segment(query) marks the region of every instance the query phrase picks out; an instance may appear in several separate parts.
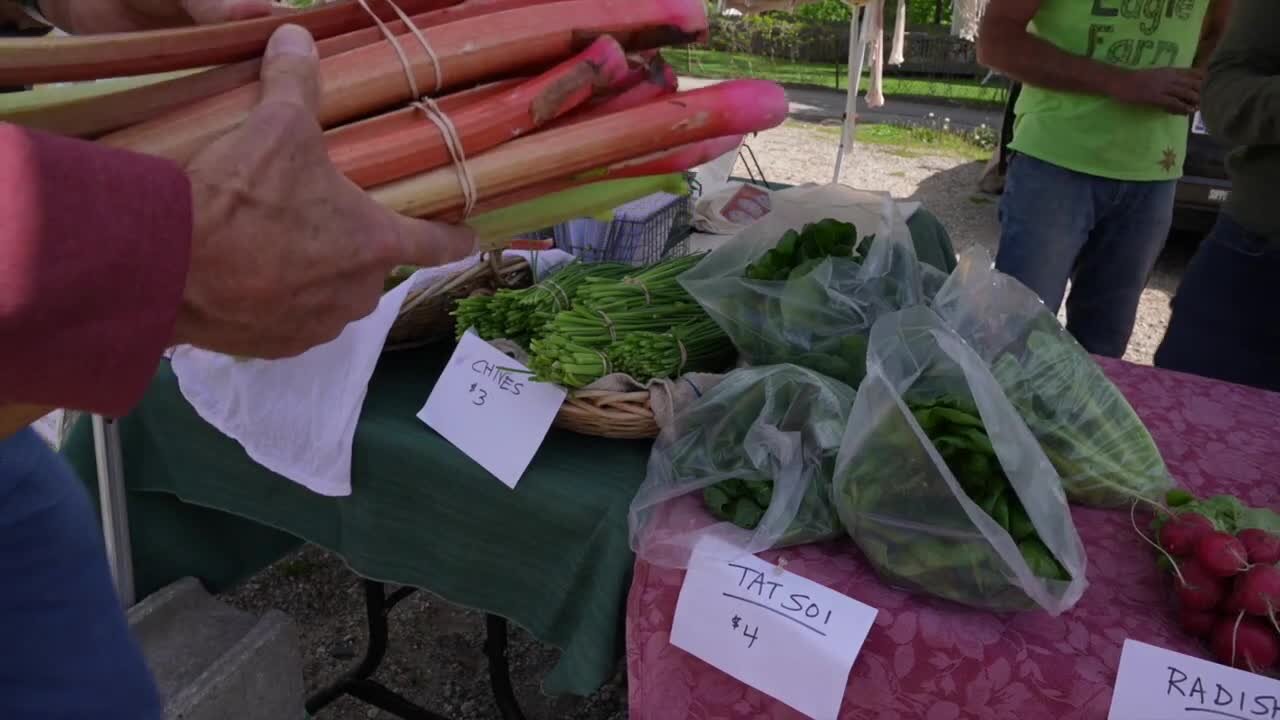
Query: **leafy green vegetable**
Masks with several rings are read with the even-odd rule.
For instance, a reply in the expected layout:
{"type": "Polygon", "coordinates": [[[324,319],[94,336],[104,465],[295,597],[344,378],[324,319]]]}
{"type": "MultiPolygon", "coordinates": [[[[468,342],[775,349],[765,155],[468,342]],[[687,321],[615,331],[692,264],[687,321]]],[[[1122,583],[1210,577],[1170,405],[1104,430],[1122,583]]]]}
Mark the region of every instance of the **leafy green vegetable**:
{"type": "Polygon", "coordinates": [[[823,259],[830,257],[858,257],[857,227],[852,224],[830,219],[826,219],[804,226],[798,234],[795,230],[787,231],[775,247],[767,252],[757,261],[746,268],[745,275],[748,279],[770,281],[794,279],[810,272],[823,259]]]}
{"type": "Polygon", "coordinates": [[[848,386],[804,368],[787,365],[736,370],[676,419],[680,430],[673,441],[654,450],[670,463],[672,476],[694,482],[701,478],[727,478],[702,489],[703,502],[715,517],[754,531],[778,494],[800,495],[797,512],[773,547],[782,547],[828,539],[840,535],[843,530],[831,499],[831,483],[835,462],[855,393],[848,386]]]}
{"type": "Polygon", "coordinates": [[[1037,575],[1051,579],[1070,579],[1064,569],[1040,541],[1026,511],[1004,472],[978,412],[967,399],[953,398],[936,399],[928,403],[910,404],[912,414],[968,496],[1018,543],[1025,558],[1030,552],[1037,562],[1027,561],[1037,575]]]}
{"type": "MultiPolygon", "coordinates": [[[[1196,513],[1202,515],[1212,522],[1217,529],[1233,535],[1242,530],[1252,528],[1264,530],[1280,536],[1280,514],[1266,508],[1256,508],[1248,506],[1235,497],[1227,495],[1218,495],[1200,499],[1185,490],[1175,489],[1167,493],[1165,503],[1175,514],[1188,513],[1196,513]]],[[[1163,513],[1158,513],[1152,523],[1152,531],[1158,535],[1160,529],[1171,516],[1163,513]]]]}
{"type": "Polygon", "coordinates": [[[1054,320],[1045,312],[1044,327],[1030,331],[1023,346],[1004,353],[991,366],[992,374],[1031,430],[1062,479],[1064,489],[1072,502],[1095,507],[1111,508],[1127,506],[1136,497],[1155,500],[1174,485],[1160,453],[1144,424],[1115,386],[1075,341],[1065,336],[1054,320]]]}

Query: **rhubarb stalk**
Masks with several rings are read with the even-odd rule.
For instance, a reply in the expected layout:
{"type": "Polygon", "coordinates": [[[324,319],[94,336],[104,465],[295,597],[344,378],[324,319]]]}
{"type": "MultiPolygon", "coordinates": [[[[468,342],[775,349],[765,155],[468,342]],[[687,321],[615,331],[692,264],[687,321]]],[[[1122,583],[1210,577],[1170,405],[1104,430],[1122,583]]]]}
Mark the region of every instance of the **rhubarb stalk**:
{"type": "MultiPolygon", "coordinates": [[[[260,57],[270,36],[282,24],[298,24],[308,29],[318,40],[375,25],[365,9],[353,0],[348,0],[299,12],[289,12],[248,20],[195,27],[83,36],[0,39],[0,86],[80,81],[204,67],[260,57]]],[[[405,12],[419,13],[453,4],[459,0],[396,0],[405,12]]],[[[387,21],[396,17],[391,7],[384,2],[374,2],[378,15],[387,21]]]]}
{"type": "MultiPolygon", "coordinates": [[[[423,31],[439,60],[445,88],[462,86],[540,64],[550,64],[569,57],[600,35],[612,35],[630,50],[695,40],[706,35],[706,14],[702,0],[567,0],[463,20],[423,31]]],[[[409,100],[411,95],[400,58],[388,43],[381,42],[321,60],[321,124],[328,128],[409,100]]],[[[241,122],[257,101],[261,91],[255,82],[104,137],[101,142],[183,162],[195,151],[241,122]]],[[[408,55],[417,86],[426,93],[437,87],[434,65],[411,33],[397,36],[408,55]]]]}
{"type": "Polygon", "coordinates": [[[593,183],[555,193],[523,203],[477,215],[465,223],[477,232],[482,250],[490,250],[509,245],[515,237],[577,218],[597,216],[608,212],[621,205],[658,192],[665,192],[675,195],[688,195],[688,185],[682,174],[668,174],[593,183]]]}
{"type": "MultiPolygon", "coordinates": [[[[16,115],[0,114],[0,118],[26,126],[83,138],[93,138],[152,119],[164,113],[257,81],[261,71],[261,60],[255,58],[186,75],[179,81],[152,81],[141,87],[132,87],[98,97],[77,99],[71,102],[47,105],[16,115]]],[[[461,4],[411,16],[415,27],[426,28],[506,10],[563,0],[464,0],[461,4]]],[[[383,31],[376,27],[368,27],[319,40],[316,47],[321,58],[326,58],[384,40],[383,31]]],[[[384,24],[391,33],[399,34],[408,30],[399,19],[384,24]]],[[[385,0],[372,0],[377,4],[385,0]]]]}
{"type": "MultiPolygon", "coordinates": [[[[627,71],[626,56],[620,45],[611,36],[602,36],[580,54],[537,77],[485,102],[471,102],[455,110],[441,106],[457,130],[465,155],[469,157],[528,133],[582,104],[596,93],[616,82],[627,71]]],[[[379,185],[449,164],[452,160],[445,138],[438,127],[417,108],[390,114],[330,131],[326,138],[330,156],[341,171],[362,187],[379,185]]]]}
{"type": "MultiPolygon", "coordinates": [[[[740,80],[663,98],[632,110],[514,140],[469,160],[468,167],[480,200],[520,190],[528,186],[712,138],[752,133],[777,126],[786,118],[788,106],[783,89],[768,81],[740,80]]],[[[373,189],[371,195],[386,206],[409,216],[432,217],[464,206],[462,186],[454,168],[443,168],[373,189]]]]}

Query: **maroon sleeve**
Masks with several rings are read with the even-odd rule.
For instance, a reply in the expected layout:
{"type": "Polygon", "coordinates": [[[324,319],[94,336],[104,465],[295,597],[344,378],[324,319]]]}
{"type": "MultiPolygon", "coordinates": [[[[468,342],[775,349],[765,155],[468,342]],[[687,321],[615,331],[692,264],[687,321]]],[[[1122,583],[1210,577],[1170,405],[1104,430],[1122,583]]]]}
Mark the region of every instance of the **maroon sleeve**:
{"type": "Polygon", "coordinates": [[[184,172],[170,162],[0,123],[0,357],[0,404],[21,403],[81,409],[109,415],[123,414],[140,398],[172,336],[188,269],[193,219],[190,186],[184,172]]]}

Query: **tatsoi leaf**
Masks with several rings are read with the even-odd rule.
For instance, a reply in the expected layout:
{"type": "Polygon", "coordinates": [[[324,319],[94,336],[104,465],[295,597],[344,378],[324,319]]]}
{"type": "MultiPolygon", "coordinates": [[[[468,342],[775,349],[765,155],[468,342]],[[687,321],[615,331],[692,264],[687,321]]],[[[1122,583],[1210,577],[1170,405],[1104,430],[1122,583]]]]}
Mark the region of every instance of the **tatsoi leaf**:
{"type": "Polygon", "coordinates": [[[1069,581],[1070,578],[1062,567],[1052,555],[1046,546],[1038,539],[1029,539],[1019,543],[1018,547],[1024,559],[1034,574],[1043,578],[1069,581]]]}
{"type": "Polygon", "coordinates": [[[1015,541],[1019,542],[1036,537],[1036,531],[1025,509],[1020,502],[1014,501],[1009,504],[1008,531],[1015,541]]]}
{"type": "Polygon", "coordinates": [[[747,498],[740,498],[737,502],[731,521],[736,525],[745,529],[755,529],[763,516],[764,510],[753,501],[747,498]]]}
{"type": "Polygon", "coordinates": [[[708,507],[717,518],[724,520],[730,520],[732,516],[729,507],[732,501],[729,495],[717,485],[713,485],[704,489],[703,494],[704,501],[708,507]]]}
{"type": "Polygon", "coordinates": [[[992,518],[1003,528],[1007,531],[1010,530],[1010,502],[1008,493],[1001,492],[996,501],[991,512],[992,518]]]}

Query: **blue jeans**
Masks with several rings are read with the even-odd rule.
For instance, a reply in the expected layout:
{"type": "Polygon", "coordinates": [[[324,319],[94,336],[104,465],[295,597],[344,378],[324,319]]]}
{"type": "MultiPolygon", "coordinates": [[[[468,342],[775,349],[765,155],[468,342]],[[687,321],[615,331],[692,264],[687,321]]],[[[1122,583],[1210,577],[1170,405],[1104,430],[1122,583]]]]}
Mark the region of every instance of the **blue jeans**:
{"type": "Polygon", "coordinates": [[[0,718],[7,720],[161,720],[162,714],[157,688],[129,629],[111,578],[98,523],[88,496],[68,465],[29,428],[12,437],[0,440],[0,643],[0,718]]]}
{"type": "Polygon", "coordinates": [[[1057,314],[1069,279],[1073,287],[1067,301],[1067,330],[1091,353],[1111,357],[1123,356],[1132,332],[1140,297],[1171,228],[1176,182],[1130,182],[1111,180],[1078,173],[1020,154],[1010,164],[1000,208],[1002,235],[996,261],[997,270],[1012,276],[1037,293],[1048,308],[1057,314]]]}
{"type": "Polygon", "coordinates": [[[1155,366],[1280,392],[1280,326],[1276,321],[1276,291],[1280,284],[1280,239],[1272,241],[1248,231],[1227,215],[1221,214],[1213,231],[1200,247],[1188,268],[1172,303],[1173,310],[1169,327],[1155,357],[1155,366]]]}

